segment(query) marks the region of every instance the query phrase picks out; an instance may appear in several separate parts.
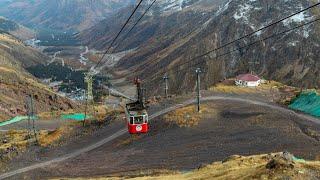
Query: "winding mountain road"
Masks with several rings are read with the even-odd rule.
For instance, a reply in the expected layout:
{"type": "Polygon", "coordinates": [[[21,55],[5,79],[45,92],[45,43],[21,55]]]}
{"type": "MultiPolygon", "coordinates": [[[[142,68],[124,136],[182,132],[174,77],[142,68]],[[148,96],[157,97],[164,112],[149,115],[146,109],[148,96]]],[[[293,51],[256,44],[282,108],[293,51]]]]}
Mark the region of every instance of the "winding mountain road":
{"type": "MultiPolygon", "coordinates": [[[[123,128],[118,131],[112,135],[101,140],[91,145],[60,157],[47,161],[28,166],[23,168],[8,172],[0,175],[0,179],[8,178],[16,175],[47,166],[57,163],[62,162],[66,160],[74,158],[84,153],[94,150],[111,141],[116,139],[121,136],[127,133],[127,129],[123,128]]],[[[219,100],[228,101],[241,102],[249,104],[252,104],[272,109],[296,116],[303,119],[314,122],[315,123],[320,124],[320,122],[318,119],[311,117],[307,115],[299,114],[293,111],[279,106],[253,100],[246,99],[233,97],[217,96],[208,96],[201,99],[203,102],[208,101],[215,101],[219,100]]],[[[160,116],[179,108],[196,103],[195,99],[191,99],[179,104],[178,104],[155,113],[150,116],[150,120],[154,119],[160,116]]]]}
{"type": "Polygon", "coordinates": [[[89,59],[84,56],[89,53],[89,49],[87,45],[85,48],[85,51],[80,54],[80,59],[79,60],[81,64],[86,65],[89,59]]]}

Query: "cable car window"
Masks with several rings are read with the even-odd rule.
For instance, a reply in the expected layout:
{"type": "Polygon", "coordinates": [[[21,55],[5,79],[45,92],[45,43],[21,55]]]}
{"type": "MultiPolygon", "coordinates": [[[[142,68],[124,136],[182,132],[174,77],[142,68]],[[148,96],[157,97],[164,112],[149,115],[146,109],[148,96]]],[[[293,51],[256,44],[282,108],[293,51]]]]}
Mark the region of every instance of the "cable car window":
{"type": "Polygon", "coordinates": [[[136,125],[137,124],[143,124],[143,116],[137,116],[137,118],[136,116],[134,120],[136,121],[134,121],[136,125]]]}
{"type": "Polygon", "coordinates": [[[130,117],[130,124],[134,124],[134,117],[130,117]]]}

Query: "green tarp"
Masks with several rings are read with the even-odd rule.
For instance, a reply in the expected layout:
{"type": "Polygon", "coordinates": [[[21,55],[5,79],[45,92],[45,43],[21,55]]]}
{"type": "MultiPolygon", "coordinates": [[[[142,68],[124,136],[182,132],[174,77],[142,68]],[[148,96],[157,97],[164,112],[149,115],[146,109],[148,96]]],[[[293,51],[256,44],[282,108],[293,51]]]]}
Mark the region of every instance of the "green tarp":
{"type": "MultiPolygon", "coordinates": [[[[61,115],[61,120],[68,120],[83,121],[85,118],[85,114],[81,113],[77,113],[79,114],[71,114],[65,115],[61,115]]],[[[1,122],[0,123],[0,127],[8,125],[22,121],[27,120],[28,120],[28,116],[17,116],[13,118],[12,119],[1,122]]],[[[39,118],[35,116],[33,117],[31,117],[31,119],[35,119],[35,120],[39,118]]],[[[87,119],[91,117],[90,115],[87,115],[87,119]]]]}
{"type": "Polygon", "coordinates": [[[78,113],[78,114],[63,115],[61,117],[62,120],[71,120],[82,121],[86,118],[90,118],[87,114],[87,117],[84,116],[86,115],[82,113],[78,113]]]}
{"type": "MultiPolygon", "coordinates": [[[[17,116],[11,119],[0,123],[0,127],[11,124],[19,122],[24,120],[28,120],[28,116],[17,116]]],[[[38,118],[34,116],[32,117],[30,118],[32,119],[36,119],[38,118]]]]}
{"type": "Polygon", "coordinates": [[[314,91],[308,91],[302,93],[295,99],[293,101],[289,106],[289,108],[296,110],[298,110],[314,116],[319,117],[320,117],[320,95],[319,95],[314,91]]]}
{"type": "Polygon", "coordinates": [[[306,163],[305,162],[305,160],[301,158],[293,157],[293,161],[298,162],[306,163]]]}

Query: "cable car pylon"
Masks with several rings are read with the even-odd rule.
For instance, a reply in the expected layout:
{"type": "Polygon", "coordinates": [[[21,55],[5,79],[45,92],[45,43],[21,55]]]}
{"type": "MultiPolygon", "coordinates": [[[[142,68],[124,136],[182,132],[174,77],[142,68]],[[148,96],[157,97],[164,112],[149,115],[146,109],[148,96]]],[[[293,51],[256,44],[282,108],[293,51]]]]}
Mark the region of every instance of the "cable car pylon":
{"type": "Polygon", "coordinates": [[[89,72],[85,74],[85,78],[84,79],[87,86],[86,88],[85,99],[85,116],[83,120],[83,126],[85,126],[86,121],[88,114],[88,106],[93,108],[92,109],[94,114],[92,115],[95,117],[94,99],[93,94],[93,73],[89,72]]]}

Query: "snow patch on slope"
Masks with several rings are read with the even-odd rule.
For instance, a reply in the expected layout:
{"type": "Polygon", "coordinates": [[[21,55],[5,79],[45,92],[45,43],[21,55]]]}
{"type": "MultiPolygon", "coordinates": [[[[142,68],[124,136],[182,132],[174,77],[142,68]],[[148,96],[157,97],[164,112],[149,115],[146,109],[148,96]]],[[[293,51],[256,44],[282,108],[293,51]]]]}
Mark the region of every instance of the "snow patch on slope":
{"type": "Polygon", "coordinates": [[[229,0],[225,5],[224,3],[223,7],[219,7],[219,9],[215,14],[215,16],[217,16],[221,14],[229,8],[229,4],[234,0],[229,0]]]}
{"type": "Polygon", "coordinates": [[[290,18],[283,21],[283,23],[285,26],[289,26],[292,23],[299,23],[308,22],[308,21],[313,19],[313,17],[309,15],[305,12],[301,13],[300,13],[290,18]]]}
{"type": "MultiPolygon", "coordinates": [[[[256,26],[250,19],[251,14],[255,13],[254,12],[262,10],[262,7],[258,7],[257,5],[254,5],[256,1],[257,0],[247,0],[246,3],[240,4],[239,3],[237,11],[233,14],[233,18],[237,21],[240,21],[245,24],[249,26],[252,30],[256,30],[258,29],[256,26]]],[[[255,34],[258,36],[259,36],[263,33],[260,31],[255,34]]]]}
{"type": "MultiPolygon", "coordinates": [[[[183,9],[183,3],[186,1],[190,1],[188,0],[160,0],[162,1],[158,1],[159,7],[161,7],[161,11],[168,12],[174,12],[179,11],[183,9]]],[[[151,4],[153,0],[149,0],[149,2],[147,3],[151,4]]]]}
{"type": "MultiPolygon", "coordinates": [[[[291,27],[292,24],[301,24],[306,23],[313,20],[314,18],[311,14],[310,16],[307,12],[303,12],[283,21],[284,26],[289,27],[291,27]]],[[[306,25],[308,26],[304,26],[300,31],[301,33],[304,38],[308,38],[310,35],[310,31],[311,33],[312,29],[310,25],[306,25]]]]}
{"type": "Polygon", "coordinates": [[[242,19],[247,22],[249,21],[248,18],[250,12],[253,8],[253,6],[245,3],[244,5],[239,5],[239,10],[235,13],[233,17],[237,20],[242,19]]]}

